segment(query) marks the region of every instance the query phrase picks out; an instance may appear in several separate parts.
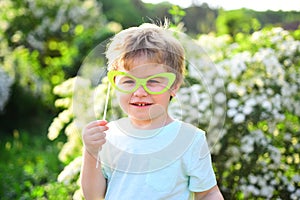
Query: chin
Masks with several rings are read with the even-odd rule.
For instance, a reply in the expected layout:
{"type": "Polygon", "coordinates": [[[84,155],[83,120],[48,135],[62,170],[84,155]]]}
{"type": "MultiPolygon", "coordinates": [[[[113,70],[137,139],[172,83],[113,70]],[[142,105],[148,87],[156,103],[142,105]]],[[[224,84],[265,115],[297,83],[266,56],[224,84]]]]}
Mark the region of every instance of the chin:
{"type": "Polygon", "coordinates": [[[148,116],[150,115],[144,116],[146,115],[128,115],[129,118],[136,121],[146,121],[144,122],[149,121],[154,120],[148,116]]]}

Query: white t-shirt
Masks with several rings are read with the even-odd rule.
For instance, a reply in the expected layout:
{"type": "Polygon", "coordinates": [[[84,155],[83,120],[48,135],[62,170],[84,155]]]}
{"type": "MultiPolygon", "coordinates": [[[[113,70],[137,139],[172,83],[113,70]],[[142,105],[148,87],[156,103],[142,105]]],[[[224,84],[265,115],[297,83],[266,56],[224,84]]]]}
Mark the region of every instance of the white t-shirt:
{"type": "Polygon", "coordinates": [[[187,200],[193,198],[193,192],[200,192],[208,190],[217,184],[214,172],[212,167],[211,158],[204,131],[186,123],[176,120],[161,128],[150,130],[140,130],[133,127],[127,117],[110,123],[108,123],[109,129],[106,133],[107,142],[103,145],[100,156],[102,164],[102,171],[107,181],[107,190],[105,200],[132,200],[130,199],[143,200],[147,199],[156,200],[164,199],[167,200],[187,200]]]}

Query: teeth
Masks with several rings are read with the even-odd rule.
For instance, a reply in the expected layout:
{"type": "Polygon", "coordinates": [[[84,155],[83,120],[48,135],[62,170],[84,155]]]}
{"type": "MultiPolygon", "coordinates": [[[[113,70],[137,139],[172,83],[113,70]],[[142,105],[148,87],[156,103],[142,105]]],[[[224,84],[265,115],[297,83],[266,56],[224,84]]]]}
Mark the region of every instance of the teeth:
{"type": "Polygon", "coordinates": [[[138,106],[145,106],[145,103],[139,103],[138,106]]]}

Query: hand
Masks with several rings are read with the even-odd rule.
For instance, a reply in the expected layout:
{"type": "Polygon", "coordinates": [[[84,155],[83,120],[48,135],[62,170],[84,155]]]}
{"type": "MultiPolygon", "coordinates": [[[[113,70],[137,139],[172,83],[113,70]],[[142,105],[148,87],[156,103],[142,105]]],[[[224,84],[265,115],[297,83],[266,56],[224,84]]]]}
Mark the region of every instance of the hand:
{"type": "Polygon", "coordinates": [[[90,123],[84,128],[82,136],[83,142],[87,151],[95,158],[97,157],[99,149],[100,151],[102,147],[102,145],[106,142],[105,135],[106,137],[105,131],[108,130],[107,123],[107,121],[103,120],[98,120],[90,123]]]}

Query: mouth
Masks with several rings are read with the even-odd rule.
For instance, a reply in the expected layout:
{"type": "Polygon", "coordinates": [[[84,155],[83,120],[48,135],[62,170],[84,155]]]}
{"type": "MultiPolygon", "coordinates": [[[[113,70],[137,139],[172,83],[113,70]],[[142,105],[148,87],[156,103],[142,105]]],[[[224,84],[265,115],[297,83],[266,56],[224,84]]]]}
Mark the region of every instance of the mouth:
{"type": "Polygon", "coordinates": [[[129,104],[137,107],[145,107],[153,105],[151,104],[153,103],[141,102],[133,102],[135,103],[131,103],[129,104]]]}

